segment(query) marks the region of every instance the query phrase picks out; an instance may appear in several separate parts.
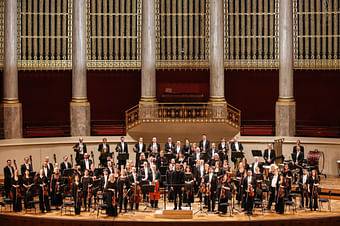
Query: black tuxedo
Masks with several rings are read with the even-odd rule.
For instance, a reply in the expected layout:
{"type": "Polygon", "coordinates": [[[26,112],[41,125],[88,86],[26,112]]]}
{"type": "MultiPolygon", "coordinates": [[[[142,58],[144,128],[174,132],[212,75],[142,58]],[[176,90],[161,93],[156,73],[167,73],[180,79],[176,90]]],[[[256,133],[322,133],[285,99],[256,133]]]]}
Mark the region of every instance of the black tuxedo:
{"type": "Polygon", "coordinates": [[[135,164],[137,171],[139,168],[139,162],[140,154],[143,153],[145,154],[146,150],[146,146],[143,142],[141,149],[139,143],[137,143],[136,145],[135,143],[134,150],[135,154],[136,152],[135,164]]]}
{"type": "Polygon", "coordinates": [[[263,158],[264,158],[266,164],[269,165],[274,163],[275,161],[276,156],[275,151],[276,150],[271,149],[269,155],[269,159],[268,156],[269,149],[265,149],[263,154],[263,158]],[[272,160],[270,162],[270,164],[268,160],[272,160]]]}
{"type": "Polygon", "coordinates": [[[215,208],[216,195],[217,185],[217,177],[214,173],[213,176],[212,174],[211,181],[209,181],[209,174],[207,174],[204,176],[204,180],[205,184],[211,183],[210,184],[210,194],[211,195],[207,196],[208,206],[208,211],[212,211],[213,212],[215,208]]]}
{"type": "MultiPolygon", "coordinates": [[[[80,163],[81,168],[82,172],[84,172],[86,168],[86,166],[85,159],[83,159],[80,163]]],[[[89,165],[89,169],[91,169],[92,161],[91,159],[88,159],[89,165]]]]}
{"type": "MultiPolygon", "coordinates": [[[[258,165],[257,166],[259,167],[261,174],[263,170],[263,163],[262,162],[258,162],[258,165]]],[[[256,162],[252,163],[251,168],[252,172],[255,173],[255,163],[256,162]]]]}
{"type": "Polygon", "coordinates": [[[25,171],[28,170],[30,171],[28,172],[33,172],[33,168],[31,164],[30,165],[29,163],[27,168],[26,164],[22,164],[20,168],[21,175],[25,175],[25,171]]]}
{"type": "MultiPolygon", "coordinates": [[[[98,147],[98,151],[101,152],[102,152],[104,148],[103,149],[104,145],[103,143],[100,143],[98,147]]],[[[106,149],[109,154],[110,152],[110,145],[108,143],[104,143],[106,144],[106,149]]]]}
{"type": "Polygon", "coordinates": [[[80,146],[78,141],[77,145],[76,143],[73,148],[76,153],[76,158],[75,158],[77,165],[80,165],[80,161],[84,159],[84,154],[87,153],[87,148],[85,143],[83,143],[83,152],[84,153],[80,154],[80,146]]]}
{"type": "Polygon", "coordinates": [[[171,187],[173,188],[174,196],[174,209],[177,209],[177,195],[179,199],[179,206],[178,204],[179,209],[181,209],[182,201],[182,187],[184,183],[184,172],[180,170],[178,171],[176,170],[172,172],[171,181],[171,187]]]}
{"type": "Polygon", "coordinates": [[[208,156],[210,160],[215,156],[212,155],[216,154],[219,154],[219,152],[217,148],[216,148],[213,150],[212,148],[208,150],[208,156]]]}
{"type": "Polygon", "coordinates": [[[12,187],[12,182],[14,178],[14,172],[15,172],[13,167],[12,166],[10,167],[6,166],[5,168],[4,166],[4,186],[6,195],[8,196],[12,187]],[[12,170],[12,174],[11,172],[12,170]]]}
{"type": "Polygon", "coordinates": [[[199,143],[199,147],[201,150],[201,151],[205,150],[207,153],[210,147],[210,141],[206,140],[205,145],[203,145],[203,141],[202,139],[199,143]]]}
{"type": "MultiPolygon", "coordinates": [[[[119,142],[116,147],[116,152],[117,150],[118,154],[126,153],[130,153],[128,151],[128,144],[125,142],[121,143],[123,142],[119,142]]],[[[125,160],[119,160],[118,158],[118,164],[119,168],[123,165],[125,169],[126,162],[126,158],[125,160]]]]}
{"type": "Polygon", "coordinates": [[[229,146],[227,142],[225,142],[225,145],[223,149],[222,144],[223,143],[219,143],[218,147],[220,160],[222,161],[227,160],[228,162],[228,156],[229,146]]]}
{"type": "Polygon", "coordinates": [[[47,178],[48,182],[50,180],[53,173],[53,169],[50,167],[49,169],[46,165],[46,173],[48,174],[45,174],[45,167],[41,168],[43,169],[44,176],[47,178]]]}
{"type": "Polygon", "coordinates": [[[173,153],[174,152],[175,144],[173,143],[171,143],[171,146],[168,142],[166,143],[165,144],[165,153],[173,153]]]}
{"type": "Polygon", "coordinates": [[[191,152],[191,148],[190,144],[188,145],[184,144],[182,148],[182,149],[184,153],[184,154],[189,155],[193,154],[191,152]]]}
{"type": "Polygon", "coordinates": [[[160,144],[158,143],[156,143],[157,150],[157,154],[153,152],[153,144],[151,144],[153,143],[149,144],[148,149],[149,154],[154,156],[159,154],[160,152],[160,144]]]}
{"type": "MultiPolygon", "coordinates": [[[[297,146],[294,146],[293,149],[293,153],[297,152],[297,146]]],[[[304,152],[304,146],[301,146],[300,144],[300,151],[303,152],[304,152]]]]}
{"type": "MultiPolygon", "coordinates": [[[[236,146],[235,142],[232,142],[231,145],[231,151],[233,152],[237,152],[236,146]]],[[[243,146],[239,141],[238,143],[239,147],[239,151],[242,152],[243,152],[243,146]]],[[[231,158],[232,162],[236,163],[235,162],[237,161],[237,159],[233,157],[231,158]]]]}
{"type": "Polygon", "coordinates": [[[64,163],[66,162],[62,162],[61,164],[60,162],[60,168],[62,175],[65,169],[66,169],[66,165],[67,165],[67,169],[71,169],[72,167],[71,163],[70,162],[64,163]]]}
{"type": "Polygon", "coordinates": [[[115,150],[119,153],[128,153],[128,146],[127,142],[124,142],[122,145],[122,142],[119,142],[117,145],[115,150]]]}
{"type": "Polygon", "coordinates": [[[138,175],[137,171],[136,173],[136,179],[134,179],[134,177],[132,173],[129,174],[128,179],[130,184],[136,183],[135,184],[140,181],[140,175],[138,175]]]}
{"type": "Polygon", "coordinates": [[[297,152],[295,149],[295,153],[293,150],[292,157],[294,163],[298,162],[299,163],[297,164],[301,166],[303,162],[304,158],[304,153],[305,152],[301,151],[303,149],[300,149],[300,152],[298,156],[297,157],[297,152]]]}
{"type": "MultiPolygon", "coordinates": [[[[243,208],[248,212],[246,213],[252,213],[253,205],[253,198],[255,197],[250,197],[248,193],[247,194],[249,184],[248,181],[248,176],[246,176],[243,180],[243,191],[245,195],[244,195],[242,203],[243,208]]],[[[250,185],[251,185],[254,192],[255,193],[256,180],[255,176],[252,176],[250,180],[250,185]]]]}
{"type": "Polygon", "coordinates": [[[179,147],[179,151],[177,152],[177,146],[174,146],[172,154],[173,153],[175,155],[177,155],[177,153],[179,154],[180,153],[184,154],[184,149],[183,151],[182,147],[179,147]]]}
{"type": "MultiPolygon", "coordinates": [[[[232,152],[236,152],[237,151],[236,148],[235,142],[232,142],[231,145],[231,150],[232,152]]],[[[239,147],[239,151],[243,152],[241,151],[243,151],[243,146],[239,141],[238,143],[239,147]]]]}
{"type": "Polygon", "coordinates": [[[105,143],[106,147],[106,150],[104,150],[104,143],[100,143],[102,144],[99,144],[98,148],[98,152],[100,152],[99,161],[100,161],[100,165],[104,167],[108,166],[107,165],[107,157],[112,157],[112,154],[110,152],[110,147],[108,143],[105,143]]]}

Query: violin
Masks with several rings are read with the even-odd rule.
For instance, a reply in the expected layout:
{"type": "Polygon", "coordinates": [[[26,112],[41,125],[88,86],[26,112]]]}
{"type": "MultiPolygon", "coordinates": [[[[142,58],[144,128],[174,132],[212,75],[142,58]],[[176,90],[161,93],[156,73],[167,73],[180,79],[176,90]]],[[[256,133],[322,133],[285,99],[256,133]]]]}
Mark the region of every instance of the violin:
{"type": "Polygon", "coordinates": [[[250,183],[248,186],[249,197],[251,197],[251,198],[255,196],[255,192],[253,187],[250,183]]]}

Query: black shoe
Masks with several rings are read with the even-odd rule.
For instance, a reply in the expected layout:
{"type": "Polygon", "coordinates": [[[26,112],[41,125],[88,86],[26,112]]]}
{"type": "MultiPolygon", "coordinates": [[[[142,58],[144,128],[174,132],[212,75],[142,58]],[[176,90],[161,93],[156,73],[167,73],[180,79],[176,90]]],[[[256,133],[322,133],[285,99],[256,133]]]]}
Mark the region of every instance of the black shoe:
{"type": "Polygon", "coordinates": [[[182,210],[181,206],[180,208],[179,206],[179,210],[182,210]]]}
{"type": "Polygon", "coordinates": [[[175,208],[174,206],[173,210],[177,210],[176,206],[175,208]]]}

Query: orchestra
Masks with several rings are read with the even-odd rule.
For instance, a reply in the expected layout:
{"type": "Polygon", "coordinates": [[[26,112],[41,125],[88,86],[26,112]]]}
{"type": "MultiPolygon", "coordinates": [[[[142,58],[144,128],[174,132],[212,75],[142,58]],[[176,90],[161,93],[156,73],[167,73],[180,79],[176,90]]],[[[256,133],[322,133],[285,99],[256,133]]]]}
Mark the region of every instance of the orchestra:
{"type": "Polygon", "coordinates": [[[119,158],[119,154],[128,154],[128,146],[123,136],[115,149],[118,153],[116,165],[114,156],[110,151],[106,137],[98,146],[99,162],[97,166],[92,152],[91,157],[82,138],[72,147],[76,154],[76,164],[73,165],[73,158],[71,154],[71,163],[68,155],[63,156],[60,164],[49,162],[49,157],[45,157],[41,168],[35,174],[32,163],[32,157],[25,157],[20,167],[20,176],[15,161],[7,160],[7,165],[4,169],[5,181],[5,196],[13,200],[13,211],[18,212],[22,210],[22,201],[24,209],[31,208],[33,200],[36,196],[39,200],[39,208],[42,213],[49,212],[53,209],[57,210],[62,207],[66,195],[74,200],[74,208],[76,215],[88,211],[94,210],[99,203],[105,203],[107,216],[115,216],[135,210],[139,212],[141,203],[147,205],[153,209],[160,208],[159,202],[163,194],[164,202],[173,202],[174,210],[180,210],[185,206],[192,210],[195,200],[199,200],[210,213],[226,213],[226,205],[252,215],[254,206],[254,200],[263,200],[270,212],[274,204],[276,213],[283,214],[286,200],[292,200],[291,193],[295,192],[300,195],[299,204],[300,208],[318,209],[318,201],[320,190],[320,180],[317,169],[305,166],[304,155],[304,149],[299,140],[291,155],[293,160],[287,161],[282,164],[276,164],[275,152],[271,143],[263,152],[263,156],[254,156],[254,162],[247,164],[247,159],[233,159],[228,155],[234,152],[244,152],[243,146],[236,138],[229,142],[222,138],[219,143],[210,142],[205,134],[197,145],[185,138],[184,145],[178,139],[175,143],[170,136],[162,149],[155,136],[148,148],[141,137],[134,146],[133,150],[136,154],[136,160],[119,158]],[[229,158],[237,164],[234,168],[230,166],[229,158]],[[294,181],[297,176],[298,180],[294,181]]]}

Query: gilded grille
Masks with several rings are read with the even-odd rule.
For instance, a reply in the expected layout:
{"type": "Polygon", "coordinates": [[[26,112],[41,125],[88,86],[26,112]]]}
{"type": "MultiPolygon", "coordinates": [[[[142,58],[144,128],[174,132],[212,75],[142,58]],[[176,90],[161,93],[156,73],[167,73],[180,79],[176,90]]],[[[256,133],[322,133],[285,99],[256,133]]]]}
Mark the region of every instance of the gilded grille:
{"type": "Polygon", "coordinates": [[[71,53],[72,47],[71,28],[72,20],[71,16],[72,8],[72,0],[18,0],[18,66],[22,69],[63,69],[71,67],[71,53]]]}
{"type": "Polygon", "coordinates": [[[156,45],[157,53],[157,68],[176,68],[187,67],[191,68],[202,67],[208,67],[209,45],[209,1],[199,0],[156,0],[156,37],[157,41],[156,45]]]}
{"type": "Polygon", "coordinates": [[[100,68],[113,69],[117,68],[124,69],[138,69],[140,66],[140,57],[141,53],[140,48],[141,26],[141,0],[88,0],[88,60],[89,58],[88,67],[95,69],[100,68]]]}

